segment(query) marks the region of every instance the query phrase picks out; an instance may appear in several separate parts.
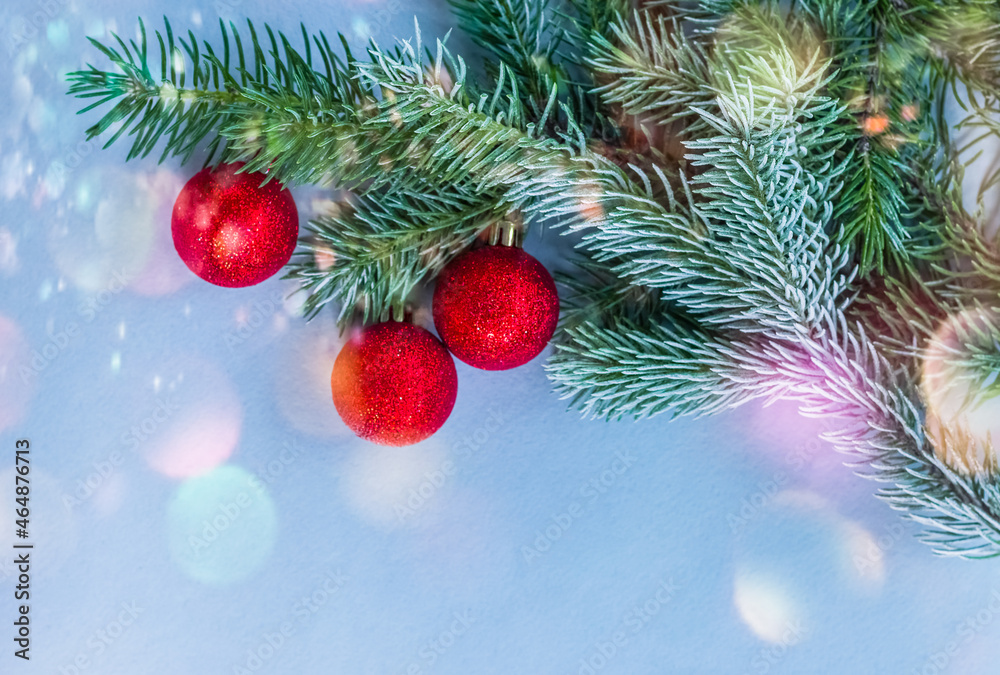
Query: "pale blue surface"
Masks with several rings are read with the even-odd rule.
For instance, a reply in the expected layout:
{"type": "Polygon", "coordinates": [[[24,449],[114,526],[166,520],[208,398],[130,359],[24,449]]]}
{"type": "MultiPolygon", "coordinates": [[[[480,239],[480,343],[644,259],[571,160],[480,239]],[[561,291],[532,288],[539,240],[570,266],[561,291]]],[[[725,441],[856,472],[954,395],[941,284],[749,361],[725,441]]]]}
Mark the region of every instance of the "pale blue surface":
{"type": "MultiPolygon", "coordinates": [[[[199,281],[177,262],[167,235],[172,198],[196,167],[147,160],[124,164],[125,145],[106,151],[80,142],[98,114],[77,117],[62,76],[88,63],[105,64],[83,39],[112,26],[131,36],[137,14],[153,25],[166,12],[177,27],[214,40],[217,15],[266,21],[293,35],[301,19],[311,28],[350,33],[359,47],[366,28],[383,42],[412,34],[412,14],[418,14],[425,39],[442,35],[453,23],[443,2],[402,3],[123,2],[53,0],[0,9],[5,53],[0,79],[0,524],[0,673],[140,674],[320,673],[588,673],[644,674],[996,673],[1000,581],[995,563],[939,559],[825,447],[812,442],[822,425],[799,418],[791,404],[745,408],[713,419],[608,423],[582,420],[551,394],[539,360],[513,372],[487,373],[459,364],[459,399],[450,420],[433,439],[413,448],[383,449],[354,439],[337,419],[325,388],[337,340],[328,318],[306,326],[278,279],[247,290],[218,289],[199,281]],[[16,438],[32,441],[33,639],[30,664],[13,658],[12,465],[16,438]],[[183,480],[213,448],[221,458],[233,450],[223,467],[194,480],[183,480]],[[398,515],[413,489],[424,493],[412,514],[398,515]],[[46,367],[21,381],[35,350],[46,367]],[[202,559],[187,558],[193,535],[206,546],[202,559]],[[74,493],[90,475],[95,494],[74,493]],[[52,167],[68,165],[64,183],[52,167]]],[[[328,195],[308,187],[294,190],[304,222],[328,195]]],[[[526,247],[553,266],[553,234],[530,237],[526,247]]]]}

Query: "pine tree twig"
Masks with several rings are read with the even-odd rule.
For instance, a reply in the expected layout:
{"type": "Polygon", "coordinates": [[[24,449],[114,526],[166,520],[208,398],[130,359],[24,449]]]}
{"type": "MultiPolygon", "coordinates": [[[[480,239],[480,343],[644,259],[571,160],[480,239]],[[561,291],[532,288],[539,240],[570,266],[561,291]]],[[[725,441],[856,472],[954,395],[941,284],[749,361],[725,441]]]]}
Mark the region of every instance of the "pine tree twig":
{"type": "MultiPolygon", "coordinates": [[[[621,105],[626,113],[659,125],[666,125],[692,116],[692,105],[703,105],[714,97],[704,84],[711,81],[708,57],[697,43],[688,40],[676,21],[637,12],[630,23],[610,22],[611,38],[598,34],[591,39],[591,52],[585,63],[606,83],[595,90],[607,105],[621,105]]],[[[697,117],[689,120],[696,128],[685,127],[686,135],[696,135],[697,117]]]]}
{"type": "Polygon", "coordinates": [[[82,99],[99,98],[80,112],[85,112],[113,101],[119,101],[86,134],[92,139],[117,124],[121,125],[104,147],[108,147],[126,132],[135,138],[128,158],[145,157],[162,141],[164,145],[160,161],[175,154],[187,162],[202,142],[209,139],[207,165],[221,148],[223,160],[233,158],[218,132],[236,115],[244,115],[266,103],[302,112],[331,107],[340,115],[344,110],[337,107],[360,102],[364,95],[322,33],[310,40],[302,26],[305,56],[293,49],[285,36],[264,26],[271,49],[266,53],[253,24],[247,21],[252,59],[246,57],[243,40],[235,25],[219,22],[222,41],[221,57],[207,41],[200,49],[196,37],[189,31],[187,40],[175,37],[169,22],[164,18],[165,33],[154,32],[160,54],[160,69],[152,70],[146,30],[140,19],[140,42],[130,41],[131,48],[115,34],[118,49],[91,39],[91,43],[109,59],[116,70],[104,71],[94,68],[69,74],[70,94],[82,99]],[[312,69],[314,47],[322,62],[322,71],[312,69]]]}
{"type": "Polygon", "coordinates": [[[310,231],[288,269],[287,278],[299,281],[307,297],[305,304],[306,317],[312,317],[329,302],[339,305],[339,321],[342,326],[354,319],[357,309],[363,322],[376,321],[403,307],[416,288],[434,278],[452,258],[468,248],[479,234],[506,214],[506,208],[495,200],[464,195],[457,191],[438,192],[428,185],[425,190],[410,193],[397,191],[371,193],[311,222],[310,231]]]}
{"type": "Polygon", "coordinates": [[[775,380],[769,380],[746,365],[738,366],[733,363],[736,354],[752,364],[755,360],[753,343],[733,343],[700,330],[664,319],[649,326],[640,326],[622,317],[611,327],[603,328],[588,322],[566,329],[547,368],[557,393],[585,415],[613,419],[628,415],[637,419],[663,413],[702,416],[740,405],[755,398],[776,395],[775,380]]]}
{"type": "Polygon", "coordinates": [[[986,230],[985,200],[1000,182],[1000,162],[986,169],[975,208],[962,202],[966,167],[989,136],[1000,136],[998,85],[1000,11],[991,3],[956,0],[847,0],[642,2],[633,14],[630,2],[452,0],[462,24],[490,57],[482,85],[441,40],[425,53],[420,37],[387,50],[372,42],[363,61],[304,31],[300,50],[267,26],[243,39],[232,24],[221,26],[221,46],[158,31],[159,69],[142,26],[138,41],[93,42],[112,67],[71,73],[70,93],[108,110],[87,133],[134,137],[129,158],[160,152],[186,161],[203,149],[281,181],[332,184],[355,193],[350,205],[316,220],[287,272],[307,293],[306,314],[339,304],[341,322],[398,315],[400,308],[486,227],[511,212],[575,236],[584,259],[573,276],[559,278],[568,295],[549,370],[557,392],[586,414],[609,418],[667,413],[705,415],[757,399],[796,398],[806,414],[841,420],[843,427],[826,435],[862,474],[884,483],[879,496],[927,529],[923,537],[941,554],[985,558],[1000,554],[1000,469],[990,437],[980,438],[963,414],[1000,396],[1000,248],[986,230]],[[953,98],[965,109],[968,140],[959,143],[945,104],[953,98]]]}

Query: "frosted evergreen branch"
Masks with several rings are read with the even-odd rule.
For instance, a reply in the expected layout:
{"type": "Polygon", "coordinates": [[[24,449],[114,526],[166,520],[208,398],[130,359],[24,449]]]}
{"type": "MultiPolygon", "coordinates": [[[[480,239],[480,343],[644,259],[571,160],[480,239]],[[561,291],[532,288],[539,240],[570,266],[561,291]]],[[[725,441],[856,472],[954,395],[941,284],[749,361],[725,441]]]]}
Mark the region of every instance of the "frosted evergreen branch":
{"type": "Polygon", "coordinates": [[[860,323],[849,330],[845,324],[835,331],[833,326],[819,338],[802,342],[810,358],[799,371],[815,373],[804,378],[797,396],[803,403],[803,412],[814,417],[838,417],[846,426],[825,436],[840,450],[855,456],[863,474],[894,486],[879,491],[879,496],[911,518],[930,529],[921,536],[940,553],[970,557],[990,557],[1000,554],[1000,488],[996,468],[989,460],[979,464],[966,445],[972,441],[948,426],[932,441],[925,426],[926,417],[915,382],[906,371],[894,369],[868,338],[860,323]]]}
{"type": "MultiPolygon", "coordinates": [[[[163,141],[161,161],[174,154],[187,161],[203,141],[208,140],[208,164],[221,146],[223,159],[231,159],[218,132],[236,114],[245,113],[268,102],[299,113],[330,106],[357,104],[365,96],[347,71],[343,59],[333,50],[323,33],[309,38],[303,26],[304,55],[293,49],[287,37],[264,26],[270,50],[266,51],[253,24],[248,21],[250,59],[245,53],[243,38],[233,24],[220,23],[222,47],[218,50],[206,41],[201,46],[191,31],[186,39],[176,38],[166,18],[164,34],[154,32],[159,48],[159,69],[151,68],[146,29],[140,19],[140,42],[130,41],[131,48],[115,34],[118,49],[91,39],[91,43],[111,61],[116,70],[104,71],[94,68],[69,74],[70,94],[82,99],[97,98],[80,113],[117,100],[116,104],[87,133],[90,139],[120,123],[106,147],[126,133],[135,137],[128,159],[146,156],[163,141]],[[313,69],[314,48],[322,64],[313,69]]],[[[352,58],[345,42],[346,59],[352,58]]]]}
{"type": "Polygon", "coordinates": [[[362,321],[378,321],[400,311],[416,288],[436,276],[452,258],[466,249],[482,231],[503,217],[508,210],[500,203],[481,196],[465,196],[458,191],[438,192],[429,186],[424,190],[411,193],[391,191],[359,197],[310,223],[310,234],[288,268],[287,278],[298,280],[307,296],[305,307],[307,317],[313,316],[327,303],[337,303],[340,309],[339,318],[342,325],[359,313],[362,321]]]}
{"type": "MultiPolygon", "coordinates": [[[[568,148],[548,139],[535,138],[531,126],[524,124],[516,96],[508,95],[508,112],[485,109],[485,97],[477,107],[461,105],[452,93],[423,84],[415,50],[405,62],[377,53],[363,71],[373,84],[396,95],[373,125],[381,126],[383,143],[391,147],[395,136],[411,142],[395,144],[407,152],[397,158],[418,174],[449,180],[471,180],[480,189],[507,189],[504,201],[525,212],[527,217],[551,217],[584,231],[584,246],[598,248],[608,255],[629,260],[630,269],[616,268],[615,272],[636,282],[664,289],[665,297],[682,303],[689,310],[723,324],[735,324],[749,330],[769,330],[805,318],[815,293],[824,298],[819,311],[834,311],[832,303],[843,284],[836,271],[820,272],[828,254],[821,229],[814,225],[794,234],[788,262],[801,279],[774,279],[768,271],[764,283],[747,284],[746,268],[730,256],[730,243],[704,240],[698,233],[703,225],[667,210],[615,165],[583,148],[568,148]],[[796,308],[789,309],[784,297],[797,282],[803,282],[796,308]],[[762,328],[756,318],[778,304],[777,314],[762,328]],[[808,248],[807,258],[794,257],[808,248]],[[664,249],[677,253],[665,259],[664,249]]],[[[776,176],[788,172],[788,188],[801,199],[797,207],[791,201],[773,205],[785,209],[785,226],[794,228],[817,207],[811,192],[830,193],[839,171],[827,169],[824,181],[818,181],[794,163],[801,149],[791,141],[796,135],[808,140],[820,132],[837,107],[815,93],[824,82],[822,64],[808,62],[802,73],[791,58],[777,61],[755,60],[749,64],[763,84],[743,96],[734,84],[727,114],[742,118],[742,131],[719,118],[720,131],[728,134],[717,142],[727,148],[742,142],[764,142],[758,161],[767,161],[768,152],[785,153],[772,165],[776,176]],[[767,127],[761,138],[749,138],[759,124],[767,127]],[[754,111],[761,105],[759,120],[754,111]]],[[[773,243],[787,233],[770,228],[769,214],[745,241],[756,248],[759,239],[773,243]]],[[[741,160],[738,156],[711,157],[704,161],[732,161],[738,172],[741,160]]],[[[820,151],[814,160],[819,168],[830,159],[820,151]]],[[[756,263],[764,269],[773,265],[774,256],[756,263]]],[[[844,253],[832,248],[833,261],[842,260],[844,253]]],[[[498,101],[504,92],[499,86],[492,100],[498,101]]],[[[714,187],[704,188],[709,198],[714,187]]],[[[708,152],[708,145],[695,148],[708,152]]]]}
{"type": "Polygon", "coordinates": [[[920,223],[914,221],[905,187],[915,180],[911,163],[931,138],[920,138],[919,129],[924,97],[914,83],[926,80],[930,53],[924,17],[931,2],[904,11],[894,0],[874,0],[869,3],[856,3],[843,0],[804,0],[803,13],[826,32],[826,42],[830,47],[833,67],[840,71],[831,88],[831,94],[849,103],[849,115],[845,115],[838,127],[846,134],[843,156],[855,158],[860,170],[851,175],[836,205],[836,219],[841,223],[838,241],[855,244],[862,277],[872,271],[884,274],[888,265],[907,265],[921,244],[920,223]]]}
{"type": "MultiPolygon", "coordinates": [[[[692,279],[686,268],[704,247],[698,240],[698,227],[682,215],[671,214],[652,196],[652,185],[644,175],[631,174],[581,143],[573,146],[539,135],[538,128],[524,120],[523,107],[507,86],[503,69],[492,97],[483,96],[476,105],[457,99],[465,81],[459,78],[451,92],[422,83],[414,49],[407,60],[394,59],[380,52],[374,53],[372,63],[362,70],[374,85],[395,95],[384,104],[383,114],[367,126],[379,132],[385,147],[399,149],[390,159],[408,167],[413,174],[448,181],[461,180],[479,190],[501,190],[502,200],[522,213],[527,221],[553,219],[556,224],[581,228],[599,238],[620,238],[620,246],[612,254],[629,253],[631,269],[624,273],[637,282],[658,286],[692,279]],[[662,258],[663,244],[682,247],[689,257],[678,255],[674,261],[662,258]],[[676,280],[661,277],[664,268],[673,268],[676,280]],[[649,250],[649,259],[638,255],[649,250]]],[[[664,175],[660,175],[666,190],[671,190],[664,175]]],[[[705,264],[722,262],[714,259],[705,264]]]]}
{"type": "Polygon", "coordinates": [[[696,304],[695,297],[678,301],[697,316],[720,309],[744,330],[767,332],[775,336],[787,336],[841,311],[839,301],[848,282],[846,251],[829,242],[825,228],[844,167],[834,162],[838,138],[827,130],[840,113],[836,104],[818,93],[824,82],[824,65],[814,61],[803,71],[792,58],[774,58],[758,60],[756,78],[741,86],[731,80],[728,91],[719,91],[717,102],[721,115],[698,110],[718,136],[689,141],[687,147],[698,153],[693,164],[707,168],[694,182],[700,216],[708,225],[710,241],[743,282],[737,295],[723,285],[696,289],[706,305],[696,304]]]}
{"type": "Polygon", "coordinates": [[[742,349],[690,324],[653,324],[641,326],[627,320],[606,325],[585,324],[567,330],[548,369],[558,392],[586,414],[604,417],[645,416],[673,410],[678,414],[705,414],[736,405],[756,396],[798,398],[806,415],[841,420],[843,427],[825,436],[841,451],[849,454],[866,476],[893,486],[880,490],[879,496],[929,529],[923,536],[939,553],[972,557],[990,557],[1000,553],[1000,501],[995,466],[977,464],[968,447],[973,441],[952,428],[939,433],[934,446],[924,427],[924,415],[916,386],[905,372],[893,367],[869,338],[863,325],[830,319],[816,337],[803,336],[795,341],[767,340],[742,349]]]}
{"type": "Polygon", "coordinates": [[[614,419],[626,416],[641,418],[668,412],[674,415],[706,415],[736,406],[759,397],[774,395],[775,383],[747,366],[734,364],[736,353],[751,364],[755,360],[753,343],[734,343],[688,325],[662,318],[660,323],[642,327],[627,319],[619,319],[613,328],[587,323],[566,329],[546,369],[557,393],[586,415],[614,419]]]}
{"type": "MultiPolygon", "coordinates": [[[[112,106],[89,134],[111,129],[134,136],[131,157],[158,149],[186,160],[202,148],[286,182],[330,183],[356,192],[350,207],[317,220],[287,272],[305,288],[307,313],[339,303],[342,319],[374,320],[395,312],[484,228],[509,213],[575,234],[587,257],[578,274],[560,280],[570,291],[549,370],[558,391],[587,413],[605,417],[711,413],[757,398],[798,398],[807,413],[843,420],[845,428],[828,436],[864,474],[886,483],[879,496],[928,529],[924,537],[941,553],[975,558],[1000,553],[1000,470],[990,448],[934,405],[926,377],[929,364],[949,373],[947,384],[969,392],[969,403],[996,395],[1000,373],[1000,252],[981,227],[990,216],[962,203],[963,165],[998,126],[996,7],[988,3],[922,0],[847,0],[642,2],[636,15],[625,14],[626,2],[454,1],[473,37],[492,54],[483,87],[440,41],[426,55],[419,39],[388,51],[373,43],[364,62],[336,55],[320,34],[296,49],[269,28],[242,41],[234,27],[222,27],[222,47],[159,33],[159,73],[142,34],[137,43],[96,44],[113,66],[72,74],[71,93],[112,106]],[[956,96],[978,131],[966,147],[954,147],[944,102],[966,84],[970,92],[956,96]]],[[[981,197],[1000,184],[998,167],[984,178],[981,197]]]]}
{"type": "MultiPolygon", "coordinates": [[[[699,45],[688,40],[676,21],[636,11],[631,22],[614,21],[608,26],[613,38],[598,34],[593,37],[587,64],[605,84],[596,89],[606,104],[621,105],[626,113],[660,125],[691,117],[693,104],[703,105],[714,96],[705,84],[711,81],[708,57],[699,45]]],[[[695,131],[687,126],[684,133],[691,136],[695,131]]],[[[698,117],[689,121],[698,122],[698,117]]]]}
{"type": "Polygon", "coordinates": [[[522,101],[531,112],[534,119],[541,121],[552,86],[566,79],[567,74],[557,62],[555,56],[562,40],[563,30],[555,20],[549,0],[449,0],[461,27],[479,46],[487,50],[495,59],[487,61],[487,67],[493,69],[492,75],[496,75],[496,63],[503,63],[522,86],[522,101]]]}

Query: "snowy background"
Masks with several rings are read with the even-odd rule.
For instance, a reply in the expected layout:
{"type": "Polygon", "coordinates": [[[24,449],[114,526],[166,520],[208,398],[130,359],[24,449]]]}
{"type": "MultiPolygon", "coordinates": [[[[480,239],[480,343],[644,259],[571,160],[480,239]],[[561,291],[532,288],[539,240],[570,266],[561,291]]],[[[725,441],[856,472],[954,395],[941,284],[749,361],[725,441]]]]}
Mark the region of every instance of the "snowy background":
{"type": "MultiPolygon", "coordinates": [[[[134,36],[140,14],[153,29],[166,12],[176,29],[216,41],[218,18],[265,22],[297,38],[298,25],[346,34],[354,45],[411,36],[416,13],[426,42],[454,26],[445,1],[349,0],[335,2],[28,0],[0,8],[4,56],[0,77],[0,593],[0,672],[42,674],[421,674],[428,673],[645,674],[995,673],[1000,650],[1000,577],[996,563],[939,559],[826,446],[814,440],[826,422],[802,419],[793,405],[749,406],[709,420],[584,421],[551,394],[540,358],[517,370],[492,374],[459,364],[459,396],[453,415],[437,435],[415,447],[388,449],[356,440],[338,420],[329,397],[329,373],[340,342],[329,315],[306,325],[290,286],[276,278],[249,290],[220,289],[197,280],[175,256],[168,233],[172,200],[199,163],[125,161],[126,143],[103,151],[83,133],[101,114],[74,115],[81,104],[65,95],[65,74],[89,64],[107,65],[84,37],[134,36]],[[32,661],[14,659],[14,443],[22,437],[31,441],[32,661]]],[[[304,224],[332,195],[309,187],[293,189],[304,224]]],[[[536,231],[525,246],[553,268],[562,242],[536,231]]]]}

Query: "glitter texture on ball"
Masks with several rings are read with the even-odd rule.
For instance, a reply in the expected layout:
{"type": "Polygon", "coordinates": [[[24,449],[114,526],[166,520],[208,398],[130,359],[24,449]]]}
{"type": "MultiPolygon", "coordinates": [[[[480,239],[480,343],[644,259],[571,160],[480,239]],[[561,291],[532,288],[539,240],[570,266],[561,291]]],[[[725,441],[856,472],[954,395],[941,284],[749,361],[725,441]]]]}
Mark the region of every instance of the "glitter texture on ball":
{"type": "Polygon", "coordinates": [[[438,279],[433,301],[433,313],[436,329],[442,340],[455,357],[472,366],[487,370],[504,370],[523,365],[538,355],[550,341],[558,322],[559,300],[554,282],[550,274],[540,262],[520,248],[504,246],[488,246],[464,253],[445,267],[438,279]]]}
{"type": "Polygon", "coordinates": [[[403,446],[422,441],[437,431],[447,419],[455,404],[457,392],[457,374],[452,357],[438,339],[422,328],[408,323],[388,322],[364,328],[347,342],[335,361],[331,378],[333,402],[344,423],[359,437],[382,445],[403,446]]]}
{"type": "Polygon", "coordinates": [[[261,173],[237,173],[242,164],[234,163],[200,171],[182,189],[175,203],[172,215],[172,235],[176,250],[189,269],[204,280],[221,287],[243,287],[255,285],[274,275],[288,262],[294,250],[298,234],[298,213],[291,193],[276,181],[261,185],[266,176],[261,173]]]}

